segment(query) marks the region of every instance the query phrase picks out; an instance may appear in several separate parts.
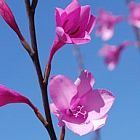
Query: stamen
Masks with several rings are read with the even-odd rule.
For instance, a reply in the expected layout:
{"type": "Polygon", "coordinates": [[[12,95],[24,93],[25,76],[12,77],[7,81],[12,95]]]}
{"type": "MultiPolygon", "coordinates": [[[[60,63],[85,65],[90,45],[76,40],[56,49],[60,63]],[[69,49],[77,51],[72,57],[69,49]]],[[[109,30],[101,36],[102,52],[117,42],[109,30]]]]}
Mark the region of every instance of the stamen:
{"type": "Polygon", "coordinates": [[[88,111],[83,110],[84,106],[76,106],[78,107],[74,110],[72,111],[77,112],[72,114],[76,117],[76,118],[80,116],[81,114],[85,120],[87,112],[88,111]]]}

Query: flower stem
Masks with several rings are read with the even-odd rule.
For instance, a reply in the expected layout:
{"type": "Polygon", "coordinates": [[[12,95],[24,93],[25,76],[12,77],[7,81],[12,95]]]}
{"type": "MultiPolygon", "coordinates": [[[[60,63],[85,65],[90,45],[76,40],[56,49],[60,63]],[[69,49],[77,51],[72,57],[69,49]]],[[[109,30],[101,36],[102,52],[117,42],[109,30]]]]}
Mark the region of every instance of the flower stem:
{"type": "Polygon", "coordinates": [[[96,135],[94,139],[95,140],[101,140],[101,138],[100,129],[99,129],[95,131],[96,135]]]}
{"type": "Polygon", "coordinates": [[[81,52],[79,46],[75,45],[74,45],[73,49],[73,53],[76,59],[78,66],[78,68],[80,72],[84,69],[84,65],[82,53],[81,52]]]}
{"type": "Polygon", "coordinates": [[[65,136],[65,126],[62,126],[61,130],[60,139],[60,140],[64,140],[65,136]]]}
{"type": "Polygon", "coordinates": [[[37,74],[40,87],[42,95],[43,104],[46,117],[48,123],[46,127],[47,130],[51,139],[52,140],[56,140],[56,135],[53,127],[50,111],[48,98],[47,87],[48,83],[46,84],[43,83],[44,79],[42,73],[41,67],[38,54],[37,41],[36,37],[35,22],[34,18],[35,12],[35,11],[37,4],[38,1],[36,0],[33,1],[31,6],[30,4],[30,0],[25,0],[26,9],[29,20],[29,25],[31,41],[31,44],[34,51],[34,55],[31,57],[35,67],[37,74]]]}

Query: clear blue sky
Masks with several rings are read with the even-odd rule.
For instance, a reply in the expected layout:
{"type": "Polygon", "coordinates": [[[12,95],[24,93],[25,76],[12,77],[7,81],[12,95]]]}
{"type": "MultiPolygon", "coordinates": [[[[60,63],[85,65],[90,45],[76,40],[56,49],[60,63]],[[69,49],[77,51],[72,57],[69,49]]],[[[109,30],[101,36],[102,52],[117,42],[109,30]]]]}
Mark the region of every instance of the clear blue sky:
{"type": "MultiPolygon", "coordinates": [[[[96,80],[95,88],[105,88],[111,90],[116,97],[115,103],[109,113],[109,117],[107,123],[102,129],[102,140],[120,140],[124,139],[131,140],[136,140],[140,139],[139,131],[140,129],[140,61],[140,50],[133,46],[132,46],[125,50],[121,58],[121,60],[116,70],[112,72],[109,72],[103,63],[102,59],[98,56],[97,52],[102,46],[102,42],[99,38],[95,37],[94,32],[92,34],[92,41],[88,44],[81,46],[81,50],[84,57],[85,68],[93,73],[96,80]]],[[[33,65],[27,54],[24,50],[15,34],[0,17],[0,84],[4,84],[11,88],[19,91],[31,99],[34,104],[43,112],[43,109],[41,101],[40,91],[33,65]]],[[[45,129],[28,106],[20,104],[14,104],[0,108],[0,139],[3,140],[47,140],[48,136],[45,129]]],[[[51,0],[45,1],[43,0],[39,2],[36,14],[36,22],[38,42],[39,51],[42,68],[44,68],[48,58],[49,51],[55,35],[54,12],[55,7],[65,7],[71,0],[51,0]]],[[[55,55],[53,62],[51,75],[63,73],[72,79],[75,80],[78,75],[77,64],[72,52],[72,45],[67,45],[55,55]]],[[[89,4],[91,5],[93,14],[97,14],[98,9],[103,8],[106,10],[112,11],[114,14],[127,16],[128,10],[125,3],[125,0],[80,0],[82,5],[89,4]]],[[[25,36],[29,41],[29,36],[27,20],[25,9],[24,1],[18,0],[15,1],[7,0],[7,2],[11,8],[15,16],[21,30],[25,36]]],[[[136,40],[132,29],[126,22],[117,25],[115,36],[107,43],[118,44],[126,40],[136,40]]],[[[66,130],[66,139],[69,140],[73,139],[78,140],[91,140],[93,136],[93,133],[82,137],[76,135],[68,130],[66,130]]],[[[57,125],[57,119],[53,116],[55,128],[59,136],[59,128],[57,125]]]]}

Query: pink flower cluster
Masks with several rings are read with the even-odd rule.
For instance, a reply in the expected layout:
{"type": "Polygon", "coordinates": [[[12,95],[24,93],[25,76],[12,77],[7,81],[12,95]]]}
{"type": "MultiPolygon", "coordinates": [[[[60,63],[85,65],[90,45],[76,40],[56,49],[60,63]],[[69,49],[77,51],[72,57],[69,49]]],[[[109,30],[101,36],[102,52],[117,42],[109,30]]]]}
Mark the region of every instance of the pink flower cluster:
{"type": "MultiPolygon", "coordinates": [[[[108,115],[107,114],[111,107],[115,99],[111,92],[104,89],[94,89],[91,87],[95,84],[95,80],[91,73],[84,69],[81,73],[78,79],[74,82],[65,76],[61,75],[54,76],[51,80],[49,85],[50,93],[53,102],[50,106],[52,111],[58,118],[60,126],[66,125],[69,129],[78,134],[83,135],[96,130],[102,127],[105,123],[108,115]]],[[[56,19],[56,37],[50,53],[49,64],[51,64],[52,59],[56,51],[58,50],[67,43],[74,44],[83,44],[88,42],[91,40],[90,35],[92,31],[95,24],[95,17],[91,13],[91,9],[89,5],[81,6],[77,0],[73,0],[65,9],[57,8],[55,13],[56,19]]],[[[12,103],[24,103],[28,105],[36,112],[36,108],[27,97],[24,96],[19,93],[8,88],[0,84],[0,107],[12,103]]],[[[100,18],[98,18],[99,27],[98,34],[109,34],[101,36],[105,39],[107,39],[111,37],[114,31],[114,24],[120,21],[120,17],[115,17],[103,11],[100,14],[100,18]],[[110,19],[110,21],[106,21],[106,18],[110,19]]],[[[19,29],[15,19],[10,9],[4,0],[0,0],[0,14],[6,22],[17,34],[21,41],[25,40],[24,39],[19,29]]],[[[112,49],[109,53],[105,52],[107,57],[107,53],[114,65],[118,62],[117,58],[120,52],[123,47],[118,48],[120,49],[112,49]]],[[[111,63],[108,60],[107,63],[111,63]]],[[[105,57],[105,53],[103,53],[105,57]]]]}

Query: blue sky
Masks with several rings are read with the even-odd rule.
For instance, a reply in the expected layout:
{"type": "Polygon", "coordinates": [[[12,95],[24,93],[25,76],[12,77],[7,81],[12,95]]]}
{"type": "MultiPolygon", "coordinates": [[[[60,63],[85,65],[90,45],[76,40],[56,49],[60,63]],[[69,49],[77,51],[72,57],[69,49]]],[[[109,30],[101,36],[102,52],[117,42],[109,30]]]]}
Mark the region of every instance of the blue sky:
{"type": "MultiPolygon", "coordinates": [[[[103,41],[95,36],[95,30],[91,35],[92,39],[90,43],[80,46],[81,51],[84,58],[85,68],[93,73],[96,80],[95,88],[105,88],[111,90],[116,97],[115,103],[110,111],[108,120],[105,126],[101,129],[102,133],[102,140],[112,140],[125,139],[129,140],[136,139],[140,139],[139,133],[140,127],[140,108],[139,110],[140,102],[140,49],[132,46],[125,50],[122,55],[118,68],[111,72],[107,70],[102,60],[98,55],[98,50],[102,47],[103,41]]],[[[0,18],[0,65],[0,84],[3,84],[22,93],[31,99],[34,104],[43,112],[40,90],[38,84],[37,77],[32,63],[26,52],[24,50],[15,34],[7,25],[4,21],[0,18]]],[[[13,104],[0,108],[0,136],[2,140],[32,140],[30,139],[39,140],[45,140],[49,139],[45,129],[28,106],[20,104],[13,104]]],[[[71,0],[49,0],[47,1],[39,1],[38,7],[36,13],[36,25],[39,51],[41,64],[43,69],[47,61],[51,45],[55,36],[55,20],[54,13],[55,7],[60,7],[64,8],[71,0]]],[[[58,74],[63,74],[74,80],[77,78],[78,74],[77,63],[73,54],[73,49],[72,45],[67,45],[59,51],[55,56],[53,62],[51,75],[58,74]]],[[[91,5],[92,11],[96,16],[100,8],[111,11],[115,14],[127,16],[128,12],[125,1],[99,0],[80,0],[81,5],[85,5],[87,4],[91,5]]],[[[7,1],[15,16],[19,26],[26,39],[29,41],[28,23],[25,8],[24,1],[17,1],[15,2],[8,0],[7,1]]],[[[135,41],[135,37],[132,28],[124,21],[116,26],[116,31],[114,37],[107,43],[114,44],[119,44],[125,40],[135,41]]],[[[66,129],[66,139],[69,140],[73,139],[82,140],[88,139],[92,140],[94,133],[81,137],[80,137],[66,129]]],[[[54,124],[56,129],[57,135],[59,135],[59,128],[57,125],[57,119],[53,115],[54,124]]]]}

